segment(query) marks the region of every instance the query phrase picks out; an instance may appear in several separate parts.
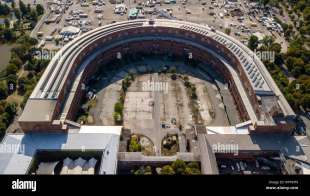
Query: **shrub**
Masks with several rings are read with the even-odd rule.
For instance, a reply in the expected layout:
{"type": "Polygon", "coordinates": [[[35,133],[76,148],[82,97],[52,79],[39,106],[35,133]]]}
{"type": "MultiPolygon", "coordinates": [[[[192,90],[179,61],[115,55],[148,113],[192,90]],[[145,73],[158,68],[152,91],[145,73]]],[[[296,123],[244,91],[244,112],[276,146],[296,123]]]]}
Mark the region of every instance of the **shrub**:
{"type": "Polygon", "coordinates": [[[132,152],[141,152],[142,147],[141,146],[139,143],[137,138],[135,137],[131,137],[129,147],[129,151],[132,152]]]}
{"type": "Polygon", "coordinates": [[[176,173],[177,174],[184,174],[184,173],[186,166],[185,162],[183,160],[177,159],[177,160],[173,162],[171,166],[172,166],[172,167],[176,173]]]}
{"type": "Polygon", "coordinates": [[[170,165],[167,165],[163,166],[163,167],[160,174],[163,175],[175,175],[175,171],[173,169],[170,165]]]}
{"type": "Polygon", "coordinates": [[[115,124],[121,124],[122,120],[122,118],[121,114],[117,113],[119,112],[114,112],[113,115],[113,117],[115,124]]]}
{"type": "Polygon", "coordinates": [[[117,102],[114,107],[114,111],[117,113],[122,114],[123,110],[123,104],[119,102],[117,102]]]}

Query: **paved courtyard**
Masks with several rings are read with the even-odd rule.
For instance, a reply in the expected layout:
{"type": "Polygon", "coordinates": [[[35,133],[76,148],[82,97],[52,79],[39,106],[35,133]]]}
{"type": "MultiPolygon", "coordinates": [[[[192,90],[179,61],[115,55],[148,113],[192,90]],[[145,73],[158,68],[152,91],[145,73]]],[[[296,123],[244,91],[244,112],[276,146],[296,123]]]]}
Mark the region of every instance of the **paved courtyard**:
{"type": "Polygon", "coordinates": [[[184,139],[184,131],[190,128],[195,124],[192,111],[189,105],[191,100],[184,84],[184,77],[187,76],[189,82],[195,85],[199,112],[203,125],[208,126],[220,126],[239,123],[237,112],[231,96],[229,90],[225,88],[225,84],[220,77],[213,73],[212,70],[207,74],[203,69],[187,67],[181,62],[173,62],[155,59],[145,59],[144,61],[131,63],[119,70],[114,70],[99,77],[100,79],[96,85],[97,106],[89,111],[94,118],[96,125],[114,125],[113,115],[114,111],[114,106],[120,96],[121,84],[124,77],[131,73],[135,74],[135,79],[128,89],[125,97],[123,115],[123,126],[134,133],[144,135],[151,139],[155,147],[156,154],[160,155],[162,139],[168,134],[179,134],[180,151],[186,152],[186,143],[184,139]],[[176,69],[176,78],[172,78],[172,73],[161,73],[163,67],[176,69]]]}

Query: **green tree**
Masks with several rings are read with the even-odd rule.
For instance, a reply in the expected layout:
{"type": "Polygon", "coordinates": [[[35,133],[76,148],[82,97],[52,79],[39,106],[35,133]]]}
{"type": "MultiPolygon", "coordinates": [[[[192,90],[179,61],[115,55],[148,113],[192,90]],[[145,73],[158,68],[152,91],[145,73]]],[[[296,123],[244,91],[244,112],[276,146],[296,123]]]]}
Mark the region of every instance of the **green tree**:
{"type": "Polygon", "coordinates": [[[186,167],[186,163],[182,160],[178,159],[171,164],[173,165],[171,165],[176,174],[184,174],[185,169],[186,167]]]}
{"type": "Polygon", "coordinates": [[[7,104],[5,108],[5,112],[6,112],[8,113],[10,117],[9,120],[12,120],[15,115],[17,111],[17,104],[15,103],[7,103],[7,104]]]}
{"type": "Polygon", "coordinates": [[[123,108],[124,108],[122,103],[118,102],[117,102],[114,107],[114,111],[120,114],[122,114],[123,110],[123,108]]]}
{"type": "Polygon", "coordinates": [[[141,167],[133,173],[136,175],[152,175],[152,171],[150,166],[144,166],[146,167],[142,166],[141,167]]]}
{"type": "Polygon", "coordinates": [[[248,43],[248,47],[252,50],[253,50],[257,49],[258,45],[258,37],[254,35],[251,35],[251,36],[248,43]]]}
{"type": "Polygon", "coordinates": [[[231,30],[230,28],[226,28],[225,31],[225,32],[228,36],[229,34],[230,36],[231,30]]]}
{"type": "Polygon", "coordinates": [[[8,87],[6,82],[4,81],[0,81],[0,99],[5,99],[8,95],[8,87]]]}
{"type": "Polygon", "coordinates": [[[131,137],[130,143],[129,146],[129,151],[132,152],[141,152],[142,149],[141,144],[140,145],[136,137],[131,137]]]}
{"type": "Polygon", "coordinates": [[[18,71],[18,67],[14,64],[9,64],[6,69],[6,71],[7,75],[14,74],[16,74],[18,71]]]}
{"type": "Polygon", "coordinates": [[[10,64],[14,64],[15,65],[19,68],[23,63],[21,59],[14,53],[12,53],[11,56],[11,58],[9,62],[10,64]]]}
{"type": "Polygon", "coordinates": [[[8,41],[12,41],[15,37],[15,36],[14,32],[10,29],[4,29],[3,34],[4,40],[8,41]]]}
{"type": "Polygon", "coordinates": [[[24,5],[23,1],[19,0],[19,7],[22,17],[25,17],[27,14],[27,8],[25,4],[24,5]]]}
{"type": "Polygon", "coordinates": [[[35,23],[38,19],[38,15],[36,11],[37,10],[32,9],[30,12],[30,19],[34,21],[35,21],[34,24],[37,24],[35,23]]]}
{"type": "Polygon", "coordinates": [[[27,78],[26,77],[22,77],[18,79],[18,88],[19,92],[23,94],[23,92],[24,94],[26,90],[27,78]]]}
{"type": "Polygon", "coordinates": [[[16,6],[15,1],[16,0],[12,0],[11,5],[11,6],[14,10],[16,6]]]}
{"type": "Polygon", "coordinates": [[[161,169],[161,173],[159,174],[164,175],[175,175],[175,171],[173,169],[170,165],[166,165],[162,167],[164,168],[161,169]]]}
{"type": "Polygon", "coordinates": [[[196,168],[194,168],[186,167],[184,173],[186,175],[197,175],[201,174],[200,170],[196,168]]]}
{"type": "Polygon", "coordinates": [[[187,164],[187,167],[192,168],[194,168],[199,169],[199,165],[198,162],[191,162],[187,164]]]}
{"type": "Polygon", "coordinates": [[[144,174],[147,175],[152,175],[152,170],[151,166],[146,166],[145,169],[144,174]]]}
{"type": "Polygon", "coordinates": [[[16,18],[19,20],[21,19],[21,11],[18,9],[14,9],[14,13],[16,18]]]}
{"type": "Polygon", "coordinates": [[[36,7],[36,11],[38,15],[43,15],[44,13],[44,8],[41,4],[37,4],[36,7]]]}
{"type": "Polygon", "coordinates": [[[6,16],[10,14],[10,9],[6,4],[2,4],[0,1],[0,16],[3,15],[1,16],[6,16]]]}
{"type": "Polygon", "coordinates": [[[266,48],[270,48],[268,47],[272,46],[270,45],[274,43],[274,38],[270,36],[264,36],[263,41],[262,39],[262,43],[265,47],[266,45],[266,48]]]}
{"type": "Polygon", "coordinates": [[[120,114],[116,112],[114,112],[113,115],[114,122],[117,124],[120,124],[122,122],[122,118],[121,114],[120,114]]]}
{"type": "Polygon", "coordinates": [[[6,17],[4,21],[5,27],[5,28],[9,29],[10,27],[10,22],[6,17]]]}
{"type": "Polygon", "coordinates": [[[0,121],[0,138],[4,138],[3,137],[5,134],[7,127],[4,122],[0,121]]]}

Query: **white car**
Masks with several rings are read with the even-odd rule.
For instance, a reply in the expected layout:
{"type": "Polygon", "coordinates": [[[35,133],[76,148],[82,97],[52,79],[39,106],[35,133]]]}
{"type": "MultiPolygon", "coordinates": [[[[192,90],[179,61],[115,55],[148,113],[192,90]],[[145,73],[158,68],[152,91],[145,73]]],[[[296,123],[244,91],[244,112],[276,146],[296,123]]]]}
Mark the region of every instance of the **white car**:
{"type": "Polygon", "coordinates": [[[264,170],[270,170],[270,167],[266,166],[262,166],[261,169],[264,170]]]}
{"type": "Polygon", "coordinates": [[[221,168],[227,168],[227,166],[225,165],[221,165],[221,168]]]}

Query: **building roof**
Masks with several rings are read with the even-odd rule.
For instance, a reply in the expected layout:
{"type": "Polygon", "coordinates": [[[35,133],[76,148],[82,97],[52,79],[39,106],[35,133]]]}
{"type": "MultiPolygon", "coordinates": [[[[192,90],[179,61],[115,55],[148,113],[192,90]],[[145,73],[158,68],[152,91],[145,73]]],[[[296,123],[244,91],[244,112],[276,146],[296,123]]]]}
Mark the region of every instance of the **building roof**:
{"type": "Polygon", "coordinates": [[[282,134],[204,134],[207,140],[211,146],[214,144],[238,144],[238,151],[279,151],[283,153],[287,156],[303,161],[310,162],[310,142],[307,136],[294,136],[282,134]]]}
{"type": "MultiPolygon", "coordinates": [[[[110,49],[114,46],[132,41],[142,40],[148,36],[131,37],[124,40],[117,41],[116,43],[103,45],[101,48],[91,52],[78,67],[80,69],[75,71],[74,61],[80,57],[80,52],[98,40],[105,37],[109,37],[112,33],[124,31],[131,29],[138,29],[147,28],[151,26],[156,27],[162,27],[173,28],[193,32],[214,40],[218,43],[222,45],[232,53],[238,59],[247,78],[256,94],[273,94],[277,99],[277,103],[283,112],[285,116],[295,116],[294,112],[272,78],[268,71],[259,58],[249,49],[237,40],[219,31],[216,31],[206,25],[201,25],[184,21],[157,19],[151,20],[138,20],[126,21],[110,24],[93,30],[86,33],[79,37],[73,42],[66,45],[56,54],[47,67],[31,95],[29,99],[39,103],[42,100],[59,100],[60,92],[64,92],[65,101],[62,111],[58,111],[58,117],[66,118],[67,110],[71,107],[72,101],[76,93],[75,89],[79,86],[82,74],[87,67],[87,62],[96,57],[94,54],[99,54],[99,51],[103,52],[110,49]],[[70,80],[67,79],[71,73],[77,74],[70,80]],[[72,86],[66,91],[62,91],[66,86],[72,86]]],[[[189,40],[172,36],[167,38],[165,34],[166,39],[172,39],[185,43],[189,43],[190,45],[202,47],[213,55],[214,55],[227,66],[238,90],[243,103],[247,111],[249,118],[254,122],[259,120],[251,103],[243,84],[244,80],[232,66],[227,62],[226,55],[220,54],[216,50],[210,49],[197,42],[193,42],[189,40]]],[[[28,106],[24,112],[20,121],[30,118],[32,121],[32,115],[24,114],[30,111],[36,111],[39,116],[39,121],[46,118],[47,115],[52,116],[52,108],[54,108],[54,113],[56,107],[51,107],[44,105],[48,109],[39,108],[37,111],[28,106]]],[[[152,39],[151,35],[147,38],[152,39]]]]}
{"type": "Polygon", "coordinates": [[[68,33],[73,34],[78,34],[80,32],[80,28],[79,28],[72,26],[66,26],[68,27],[65,27],[61,30],[60,34],[68,33]]]}
{"type": "Polygon", "coordinates": [[[134,17],[138,15],[138,9],[137,8],[134,8],[130,9],[129,13],[129,17],[134,17]]]}
{"type": "Polygon", "coordinates": [[[246,127],[242,127],[238,128],[235,126],[223,126],[225,127],[215,126],[213,127],[207,126],[206,129],[209,135],[210,134],[249,134],[248,128],[246,127]]]}
{"type": "Polygon", "coordinates": [[[205,174],[217,174],[219,173],[215,155],[213,152],[213,150],[208,140],[203,136],[206,134],[199,134],[198,139],[200,149],[201,169],[202,173],[205,174]]]}
{"type": "Polygon", "coordinates": [[[27,173],[33,157],[38,150],[103,150],[100,172],[104,170],[104,174],[116,174],[117,156],[121,127],[115,127],[115,133],[104,132],[105,127],[101,126],[102,132],[100,133],[90,133],[92,132],[84,133],[41,133],[13,134],[7,134],[0,145],[2,152],[0,158],[0,174],[25,174],[27,173]]]}
{"type": "Polygon", "coordinates": [[[29,122],[47,121],[51,121],[57,101],[52,99],[42,99],[39,101],[38,101],[35,99],[28,99],[28,100],[25,106],[22,114],[20,118],[19,117],[19,121],[24,122],[29,122]]]}

